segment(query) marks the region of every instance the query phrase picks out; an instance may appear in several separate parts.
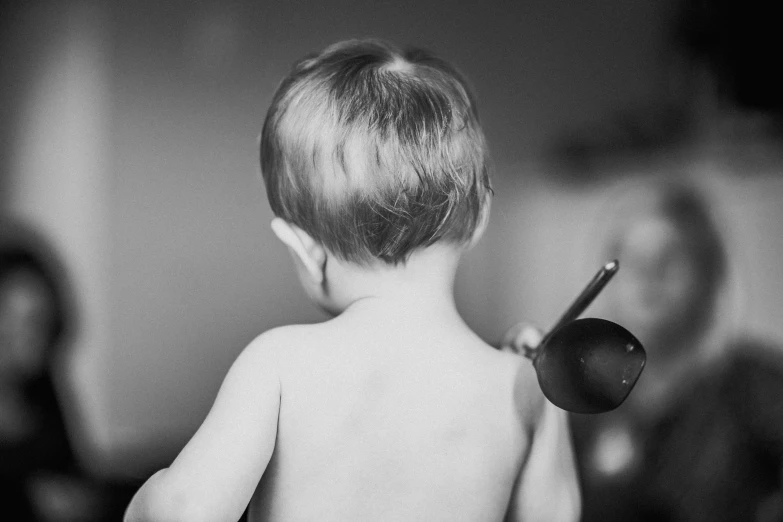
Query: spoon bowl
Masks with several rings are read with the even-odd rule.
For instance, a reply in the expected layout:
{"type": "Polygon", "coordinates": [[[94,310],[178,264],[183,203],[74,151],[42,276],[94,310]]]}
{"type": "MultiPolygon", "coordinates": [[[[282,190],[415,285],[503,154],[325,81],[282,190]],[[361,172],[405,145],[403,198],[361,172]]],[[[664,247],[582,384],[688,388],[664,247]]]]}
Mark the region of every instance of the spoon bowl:
{"type": "Polygon", "coordinates": [[[560,408],[577,413],[602,413],[615,409],[624,401],[638,380],[646,361],[646,353],[640,342],[626,329],[613,322],[596,318],[586,318],[572,321],[553,330],[535,351],[533,361],[540,387],[547,399],[560,408]]]}

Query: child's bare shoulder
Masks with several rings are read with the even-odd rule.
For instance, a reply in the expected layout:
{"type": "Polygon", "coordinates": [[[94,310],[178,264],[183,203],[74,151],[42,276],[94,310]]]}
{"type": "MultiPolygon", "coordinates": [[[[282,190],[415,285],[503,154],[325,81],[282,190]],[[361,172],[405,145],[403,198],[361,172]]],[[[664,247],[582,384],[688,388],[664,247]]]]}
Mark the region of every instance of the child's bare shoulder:
{"type": "Polygon", "coordinates": [[[278,358],[283,357],[297,347],[308,344],[314,339],[318,338],[321,324],[298,324],[296,325],[289,325],[273,328],[262,333],[252,340],[247,347],[245,351],[253,353],[264,353],[267,357],[278,358]]]}
{"type": "Polygon", "coordinates": [[[307,349],[318,345],[324,335],[322,322],[317,324],[289,325],[274,328],[264,332],[251,341],[240,356],[250,360],[273,365],[279,370],[294,361],[308,356],[307,349]]]}
{"type": "Polygon", "coordinates": [[[541,416],[546,400],[540,388],[534,366],[531,361],[517,354],[495,350],[499,364],[505,368],[513,381],[513,395],[515,407],[522,423],[528,428],[532,428],[541,416]]]}
{"type": "Polygon", "coordinates": [[[232,372],[248,376],[254,379],[263,375],[270,376],[279,373],[281,360],[285,353],[284,347],[288,344],[287,339],[290,335],[285,328],[276,328],[265,332],[254,338],[237,356],[232,366],[232,372]]]}

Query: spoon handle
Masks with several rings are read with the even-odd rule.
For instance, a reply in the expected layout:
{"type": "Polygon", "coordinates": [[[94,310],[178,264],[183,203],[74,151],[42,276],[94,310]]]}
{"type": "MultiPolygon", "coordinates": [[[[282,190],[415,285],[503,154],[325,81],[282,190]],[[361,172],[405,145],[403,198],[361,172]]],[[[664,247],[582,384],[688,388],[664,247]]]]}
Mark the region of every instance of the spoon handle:
{"type": "MultiPolygon", "coordinates": [[[[619,269],[619,260],[612,260],[604,265],[596,274],[561,317],[542,339],[539,346],[543,346],[549,338],[553,332],[562,326],[575,320],[584,312],[619,269]]],[[[534,355],[533,353],[525,354],[529,357],[534,355]]],[[[533,349],[532,352],[537,352],[537,349],[533,349]]]]}

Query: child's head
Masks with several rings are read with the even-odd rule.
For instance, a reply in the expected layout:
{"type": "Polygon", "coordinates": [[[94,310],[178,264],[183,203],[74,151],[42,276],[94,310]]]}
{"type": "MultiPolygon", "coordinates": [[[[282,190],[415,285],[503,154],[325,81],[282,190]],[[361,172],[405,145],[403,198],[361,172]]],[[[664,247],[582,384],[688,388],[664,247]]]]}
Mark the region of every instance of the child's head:
{"type": "Polygon", "coordinates": [[[338,259],[366,266],[377,261],[391,265],[405,262],[414,251],[441,241],[460,245],[470,242],[486,216],[490,190],[485,142],[473,96],[461,75],[445,62],[422,50],[400,50],[390,44],[373,40],[341,42],[297,63],[277,90],[265,121],[261,139],[261,166],[270,204],[275,215],[302,231],[338,259]]]}

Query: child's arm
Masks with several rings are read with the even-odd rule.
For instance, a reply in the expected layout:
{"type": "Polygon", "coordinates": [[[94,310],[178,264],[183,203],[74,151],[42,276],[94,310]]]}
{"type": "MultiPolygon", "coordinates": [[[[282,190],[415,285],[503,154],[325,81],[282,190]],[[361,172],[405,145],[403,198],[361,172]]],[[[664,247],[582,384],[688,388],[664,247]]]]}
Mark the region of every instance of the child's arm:
{"type": "Polygon", "coordinates": [[[581,513],[581,497],[577,479],[575,463],[568,422],[568,414],[545,400],[541,415],[533,434],[530,451],[526,462],[520,474],[509,508],[508,522],[529,521],[575,522],[579,520],[581,513]]]}
{"type": "MultiPolygon", "coordinates": [[[[536,377],[531,361],[523,361],[516,389],[521,417],[530,419],[531,411],[537,417],[527,422],[532,436],[528,456],[517,480],[508,511],[507,522],[530,521],[576,522],[581,516],[581,496],[579,488],[567,412],[558,408],[546,400],[538,386],[536,377]]],[[[521,354],[525,345],[534,348],[539,345],[542,337],[541,333],[533,327],[521,323],[511,328],[505,335],[501,346],[502,350],[521,354]]]]}
{"type": "Polygon", "coordinates": [[[277,368],[274,343],[267,334],[258,338],[241,353],[228,372],[210,412],[197,432],[180,453],[169,468],[159,471],[146,482],[134,497],[125,514],[125,522],[154,520],[159,521],[236,521],[241,517],[271,457],[275,444],[281,391],[277,368]]]}

